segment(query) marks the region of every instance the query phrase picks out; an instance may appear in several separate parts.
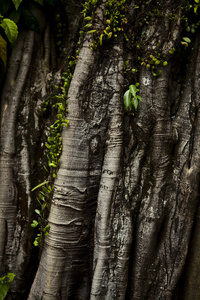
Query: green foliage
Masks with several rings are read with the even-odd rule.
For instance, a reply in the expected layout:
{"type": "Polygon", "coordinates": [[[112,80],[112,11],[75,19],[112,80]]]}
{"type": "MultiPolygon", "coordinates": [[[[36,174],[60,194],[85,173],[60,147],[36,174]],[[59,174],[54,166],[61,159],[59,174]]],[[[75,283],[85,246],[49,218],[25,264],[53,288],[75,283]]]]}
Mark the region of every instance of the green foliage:
{"type": "MultiPolygon", "coordinates": [[[[1,17],[0,26],[3,28],[8,39],[11,44],[14,45],[17,39],[18,33],[18,28],[16,24],[21,20],[24,27],[30,30],[34,31],[39,32],[39,23],[36,17],[30,11],[26,1],[20,0],[12,0],[12,2],[7,0],[0,0],[0,19],[1,17]]],[[[27,3],[30,4],[38,3],[41,5],[45,4],[43,0],[31,0],[27,3]]],[[[51,5],[53,5],[54,4],[54,0],[46,0],[45,2],[51,5]]]]}
{"type": "Polygon", "coordinates": [[[131,110],[133,106],[136,111],[137,111],[138,106],[139,102],[138,100],[142,101],[141,98],[138,93],[139,93],[139,89],[137,88],[139,85],[139,83],[134,84],[136,85],[130,85],[128,90],[125,92],[124,97],[124,104],[127,110],[129,109],[131,110]]]}
{"type": "Polygon", "coordinates": [[[32,189],[32,191],[36,190],[41,188],[41,189],[37,198],[37,200],[40,205],[40,209],[35,209],[35,214],[36,212],[38,220],[33,220],[31,226],[32,228],[36,228],[38,227],[39,232],[36,237],[33,244],[36,246],[42,247],[44,238],[44,236],[48,235],[50,228],[51,227],[47,224],[46,215],[46,208],[48,203],[47,200],[50,196],[53,190],[53,186],[48,185],[49,181],[44,181],[32,189]]]}
{"type": "Polygon", "coordinates": [[[3,28],[8,39],[11,44],[15,44],[15,43],[17,39],[18,34],[18,30],[17,26],[12,20],[5,18],[4,18],[1,22],[0,26],[3,28]]]}
{"type": "MultiPolygon", "coordinates": [[[[99,44],[101,47],[103,43],[106,39],[107,40],[111,39],[111,37],[117,37],[117,33],[123,31],[124,31],[123,26],[123,25],[127,23],[127,20],[124,13],[127,9],[126,0],[116,1],[118,0],[108,0],[105,5],[106,5],[106,9],[105,14],[106,18],[104,26],[104,29],[98,30],[97,32],[97,30],[93,28],[93,21],[95,18],[97,2],[99,2],[96,0],[87,0],[83,5],[84,8],[82,12],[84,24],[83,28],[83,32],[85,32],[92,35],[93,41],[91,45],[91,47],[93,50],[97,48],[99,44]]],[[[82,31],[80,34],[82,35],[82,31]]]]}
{"type": "Polygon", "coordinates": [[[36,209],[35,212],[37,216],[37,220],[33,220],[31,226],[33,228],[38,228],[39,232],[36,237],[34,241],[34,245],[42,248],[44,237],[48,235],[50,227],[47,223],[46,214],[47,216],[48,203],[48,199],[50,199],[54,188],[53,184],[49,184],[56,178],[56,173],[59,166],[60,161],[60,157],[62,150],[62,143],[61,134],[63,127],[67,127],[69,122],[66,118],[67,108],[67,96],[70,84],[77,61],[77,57],[71,56],[73,57],[68,57],[69,61],[67,70],[62,74],[63,83],[60,89],[58,86],[54,86],[54,93],[46,100],[42,106],[43,113],[45,113],[49,105],[54,110],[56,110],[56,119],[54,123],[49,127],[49,135],[47,141],[45,145],[48,151],[47,158],[48,162],[48,166],[44,166],[44,168],[48,174],[49,179],[39,184],[31,190],[40,189],[37,199],[41,209],[36,209]]]}
{"type": "Polygon", "coordinates": [[[0,278],[0,300],[6,299],[5,298],[10,288],[10,285],[14,279],[15,276],[14,273],[8,273],[8,274],[0,278]]]}
{"type": "Polygon", "coordinates": [[[17,11],[19,7],[22,1],[23,0],[12,0],[15,6],[15,8],[17,11]]]}

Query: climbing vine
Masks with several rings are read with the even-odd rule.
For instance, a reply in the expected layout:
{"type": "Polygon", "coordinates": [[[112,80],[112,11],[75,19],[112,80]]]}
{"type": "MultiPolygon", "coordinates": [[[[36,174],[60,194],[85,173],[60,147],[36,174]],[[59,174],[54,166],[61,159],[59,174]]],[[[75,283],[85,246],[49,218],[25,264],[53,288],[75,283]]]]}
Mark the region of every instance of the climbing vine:
{"type": "Polygon", "coordinates": [[[37,246],[42,247],[45,236],[49,234],[50,227],[48,224],[47,219],[49,208],[49,200],[51,199],[54,186],[53,184],[56,177],[57,170],[58,170],[60,161],[60,157],[62,150],[62,140],[61,135],[64,125],[66,128],[69,122],[66,118],[67,111],[67,96],[69,87],[77,61],[77,58],[73,56],[68,57],[68,67],[62,75],[62,87],[57,86],[57,85],[53,87],[53,91],[50,96],[42,105],[42,113],[45,114],[48,109],[51,108],[55,111],[56,119],[53,124],[48,127],[48,137],[45,145],[47,150],[46,158],[47,156],[47,165],[43,166],[48,175],[46,180],[38,185],[31,190],[33,191],[39,189],[37,200],[39,204],[40,208],[35,209],[35,211],[37,218],[32,221],[31,227],[38,228],[39,232],[36,237],[34,241],[34,245],[37,246]]]}
{"type": "Polygon", "coordinates": [[[117,37],[117,33],[122,31],[124,31],[123,25],[127,23],[127,18],[126,20],[125,13],[128,8],[127,4],[127,0],[115,1],[117,0],[110,0],[106,2],[105,7],[105,12],[104,27],[96,29],[95,24],[98,19],[96,15],[96,9],[98,2],[97,0],[90,0],[83,4],[84,10],[80,13],[82,13],[84,21],[83,25],[83,29],[84,30],[80,31],[81,35],[85,32],[92,35],[92,41],[91,47],[94,51],[98,46],[102,46],[103,42],[107,40],[111,39],[111,37],[117,37]]]}
{"type": "MultiPolygon", "coordinates": [[[[187,32],[191,34],[198,29],[200,22],[198,19],[200,0],[189,0],[191,1],[182,0],[181,3],[175,3],[168,14],[168,18],[172,25],[177,23],[181,17],[183,31],[183,35],[181,40],[175,41],[174,45],[165,54],[162,50],[163,42],[158,40],[155,46],[144,52],[146,40],[146,33],[150,24],[157,18],[163,17],[163,4],[159,1],[154,2],[150,1],[136,1],[132,8],[129,0],[110,0],[106,1],[104,11],[104,16],[102,24],[98,24],[98,6],[103,3],[98,0],[88,0],[83,4],[82,17],[82,24],[76,49],[74,50],[75,56],[68,58],[68,68],[62,75],[63,83],[61,87],[55,86],[51,96],[46,100],[42,106],[43,114],[47,111],[49,106],[55,111],[56,119],[54,123],[49,127],[48,132],[49,132],[46,144],[47,154],[47,163],[44,167],[48,175],[46,180],[32,190],[39,189],[37,200],[39,201],[40,209],[35,209],[38,219],[33,221],[31,227],[38,227],[40,232],[37,236],[34,242],[34,246],[42,246],[44,236],[48,234],[50,228],[47,222],[48,206],[49,200],[52,196],[53,184],[59,164],[62,150],[62,144],[61,133],[64,126],[67,126],[68,122],[66,118],[67,108],[67,95],[69,87],[71,81],[81,45],[86,34],[92,37],[90,46],[92,50],[102,49],[103,45],[115,38],[120,34],[124,36],[127,48],[135,52],[135,58],[134,65],[126,59],[124,65],[124,73],[128,75],[129,71],[135,75],[140,67],[144,67],[151,72],[154,77],[162,76],[162,69],[168,65],[169,61],[176,51],[178,46],[181,45],[187,48],[192,41],[191,36],[187,36],[187,32]],[[132,14],[136,20],[135,25],[129,27],[130,10],[133,10],[132,14]],[[182,13],[181,16],[177,13],[181,8],[182,13]],[[194,16],[196,21],[191,21],[194,16]],[[142,14],[140,11],[142,6],[142,14]]],[[[133,108],[137,111],[139,102],[141,98],[139,94],[139,83],[130,85],[124,96],[124,104],[126,108],[132,110],[133,108]]],[[[35,1],[41,4],[44,1],[35,1]]]]}

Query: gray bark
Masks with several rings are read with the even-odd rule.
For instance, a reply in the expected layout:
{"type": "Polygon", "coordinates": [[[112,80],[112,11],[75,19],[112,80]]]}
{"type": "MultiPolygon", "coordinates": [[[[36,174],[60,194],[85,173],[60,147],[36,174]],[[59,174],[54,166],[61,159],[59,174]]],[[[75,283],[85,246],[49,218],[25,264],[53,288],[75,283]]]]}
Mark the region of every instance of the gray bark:
{"type": "MultiPolygon", "coordinates": [[[[137,75],[124,74],[124,61],[128,59],[134,66],[137,62],[137,50],[133,51],[123,40],[123,34],[118,34],[118,38],[109,40],[95,51],[90,50],[91,38],[86,35],[78,60],[68,94],[69,125],[62,133],[63,148],[48,220],[51,229],[45,240],[38,266],[32,244],[33,239],[30,226],[35,206],[35,200],[30,190],[38,183],[35,177],[40,173],[42,163],[40,154],[46,130],[39,114],[39,105],[49,92],[48,81],[50,69],[55,59],[55,53],[51,54],[52,47],[51,29],[45,20],[41,23],[44,43],[39,35],[23,33],[22,37],[28,46],[22,51],[22,43],[20,39],[9,62],[13,69],[10,76],[8,72],[1,103],[1,159],[0,170],[2,187],[0,193],[0,269],[2,273],[8,271],[16,273],[15,283],[12,289],[15,299],[37,299],[83,299],[149,299],[198,299],[200,294],[199,285],[199,204],[200,132],[199,121],[200,35],[196,34],[188,50],[179,47],[182,29],[181,20],[182,11],[178,2],[167,1],[163,4],[163,17],[154,19],[140,30],[134,24],[144,11],[145,5],[141,6],[140,11],[132,10],[133,2],[128,9],[128,28],[136,31],[138,35],[134,37],[143,48],[143,52],[151,51],[160,42],[159,51],[169,59],[167,67],[162,67],[162,76],[154,77],[151,71],[141,66],[137,75]],[[123,96],[129,85],[138,81],[140,85],[140,94],[143,99],[134,115],[124,109],[123,96]],[[29,282],[28,290],[24,292],[26,283],[25,275],[32,256],[37,268],[28,270],[29,282]],[[176,22],[171,22],[167,16],[176,7],[176,22]],[[169,52],[174,47],[178,50],[169,58],[169,52]],[[31,68],[35,63],[35,58],[40,69],[31,68]],[[16,83],[16,92],[9,87],[16,83]],[[44,52],[37,46],[43,43],[44,52]],[[29,254],[24,253],[28,244],[29,254]],[[24,108],[20,116],[20,108],[24,108]]],[[[70,43],[75,46],[81,7],[79,1],[63,1],[68,23],[71,29],[65,40],[68,54],[72,54],[70,43]]],[[[98,8],[98,29],[103,26],[106,0],[98,8]]],[[[58,63],[64,63],[60,57],[58,63]]],[[[39,177],[43,179],[43,173],[39,177]]]]}

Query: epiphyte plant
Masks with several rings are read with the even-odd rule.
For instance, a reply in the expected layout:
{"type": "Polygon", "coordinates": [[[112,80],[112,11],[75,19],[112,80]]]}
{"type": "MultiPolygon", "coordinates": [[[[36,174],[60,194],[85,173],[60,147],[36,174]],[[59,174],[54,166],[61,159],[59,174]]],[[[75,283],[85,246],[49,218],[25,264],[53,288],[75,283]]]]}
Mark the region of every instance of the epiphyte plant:
{"type": "Polygon", "coordinates": [[[124,104],[127,110],[128,110],[128,107],[131,110],[133,106],[136,111],[137,111],[138,106],[139,102],[138,100],[142,101],[140,96],[139,95],[139,87],[138,89],[139,83],[134,84],[130,85],[128,90],[125,92],[124,97],[124,104]]]}

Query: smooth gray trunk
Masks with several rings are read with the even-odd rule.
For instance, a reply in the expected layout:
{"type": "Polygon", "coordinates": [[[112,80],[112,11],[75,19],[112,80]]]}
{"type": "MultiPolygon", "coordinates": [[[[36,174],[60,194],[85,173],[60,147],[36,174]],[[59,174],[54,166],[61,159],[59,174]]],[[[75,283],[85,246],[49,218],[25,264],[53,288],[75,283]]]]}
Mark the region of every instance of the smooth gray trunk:
{"type": "MultiPolygon", "coordinates": [[[[124,72],[124,61],[128,60],[133,69],[138,62],[138,50],[131,48],[130,43],[125,43],[122,32],[117,37],[109,40],[95,51],[91,50],[91,36],[86,36],[81,50],[68,93],[69,126],[62,131],[63,148],[48,219],[50,231],[46,238],[40,256],[32,245],[34,232],[30,227],[36,205],[31,189],[37,184],[46,179],[42,170],[45,138],[52,116],[42,119],[40,106],[50,91],[51,68],[58,76],[61,71],[56,68],[55,59],[65,68],[64,58],[56,58],[51,32],[52,26],[42,17],[42,35],[23,32],[10,59],[10,64],[1,101],[1,146],[0,169],[1,178],[0,203],[0,271],[17,273],[11,293],[14,299],[74,299],[78,300],[95,299],[134,299],[138,300],[173,299],[199,299],[199,206],[200,132],[199,121],[200,33],[195,34],[188,48],[179,47],[182,33],[181,17],[182,12],[178,2],[168,1],[161,4],[162,17],[154,18],[140,30],[135,24],[145,11],[145,3],[137,10],[131,9],[135,3],[129,4],[127,30],[134,30],[133,40],[142,46],[143,54],[153,50],[160,41],[159,50],[169,63],[165,68],[160,66],[163,75],[156,77],[147,68],[140,66],[137,73],[124,72]],[[123,102],[123,95],[130,84],[140,83],[140,95],[142,99],[137,112],[126,111],[123,102]],[[172,23],[167,15],[176,7],[176,20],[172,23]],[[174,46],[177,50],[170,57],[169,52],[174,46]],[[28,45],[22,50],[23,43],[28,45]],[[35,267],[30,267],[32,260],[35,267]]],[[[64,38],[68,55],[74,54],[72,49],[77,42],[78,30],[81,7],[79,1],[63,1],[68,24],[71,29],[64,38]]],[[[99,31],[103,27],[106,1],[102,1],[97,11],[98,18],[97,27],[99,31]]]]}

